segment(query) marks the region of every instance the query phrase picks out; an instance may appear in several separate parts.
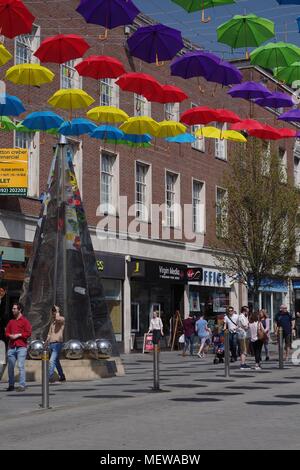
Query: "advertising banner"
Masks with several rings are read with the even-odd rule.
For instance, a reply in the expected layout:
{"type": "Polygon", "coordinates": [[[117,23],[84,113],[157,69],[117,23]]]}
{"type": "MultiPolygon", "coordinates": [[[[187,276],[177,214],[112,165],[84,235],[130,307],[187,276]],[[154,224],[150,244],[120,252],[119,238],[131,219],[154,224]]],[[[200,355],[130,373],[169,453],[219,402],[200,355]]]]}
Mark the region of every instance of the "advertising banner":
{"type": "Polygon", "coordinates": [[[27,196],[28,182],[28,149],[8,149],[2,148],[0,151],[0,195],[10,196],[27,196]]]}

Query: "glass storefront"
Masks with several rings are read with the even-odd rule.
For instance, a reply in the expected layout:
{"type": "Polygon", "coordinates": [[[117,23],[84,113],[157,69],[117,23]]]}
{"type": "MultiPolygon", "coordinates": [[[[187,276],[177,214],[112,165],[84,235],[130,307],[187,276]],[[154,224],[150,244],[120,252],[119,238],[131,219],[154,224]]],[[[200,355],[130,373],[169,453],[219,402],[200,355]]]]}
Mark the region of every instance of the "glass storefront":
{"type": "Polygon", "coordinates": [[[225,314],[229,305],[229,289],[215,288],[204,287],[190,286],[189,293],[190,312],[196,315],[202,313],[207,317],[212,317],[221,314],[225,314]]]}
{"type": "Polygon", "coordinates": [[[120,280],[106,279],[102,279],[102,283],[104,292],[105,301],[107,305],[116,339],[118,342],[122,341],[123,322],[122,307],[122,283],[120,280]]]}

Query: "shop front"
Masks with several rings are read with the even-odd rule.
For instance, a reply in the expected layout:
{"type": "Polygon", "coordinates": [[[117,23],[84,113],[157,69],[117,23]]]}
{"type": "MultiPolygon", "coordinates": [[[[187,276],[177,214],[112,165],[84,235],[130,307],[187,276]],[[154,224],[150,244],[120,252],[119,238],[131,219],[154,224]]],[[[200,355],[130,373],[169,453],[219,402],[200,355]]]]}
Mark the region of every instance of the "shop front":
{"type": "MultiPolygon", "coordinates": [[[[115,255],[99,252],[95,252],[96,258],[97,268],[100,275],[103,288],[105,301],[109,311],[117,343],[122,343],[124,338],[123,323],[123,285],[125,277],[125,260],[124,256],[115,255]]],[[[120,344],[120,349],[122,349],[122,344],[120,344]]]]}
{"type": "Polygon", "coordinates": [[[293,289],[293,299],[294,303],[293,308],[295,313],[298,312],[300,312],[300,279],[295,279],[292,281],[293,289]]]}
{"type": "Polygon", "coordinates": [[[167,346],[170,332],[170,321],[178,309],[182,318],[184,318],[184,299],[185,285],[187,284],[186,269],[186,265],[182,265],[136,259],[130,262],[129,267],[129,271],[131,294],[131,327],[132,341],[135,349],[142,350],[143,338],[144,334],[148,331],[150,321],[154,311],[158,311],[163,323],[167,346]]]}

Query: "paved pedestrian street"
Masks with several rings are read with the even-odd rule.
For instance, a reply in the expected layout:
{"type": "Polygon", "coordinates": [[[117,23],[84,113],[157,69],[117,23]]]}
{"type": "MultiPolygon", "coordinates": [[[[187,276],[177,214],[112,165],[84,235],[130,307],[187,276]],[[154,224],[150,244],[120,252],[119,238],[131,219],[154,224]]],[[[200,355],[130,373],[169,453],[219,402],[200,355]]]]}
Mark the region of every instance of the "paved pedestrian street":
{"type": "Polygon", "coordinates": [[[147,450],[158,449],[162,450],[243,449],[299,449],[300,392],[299,387],[300,367],[289,363],[280,371],[274,354],[269,362],[264,362],[262,371],[240,370],[238,362],[231,365],[231,376],[225,379],[223,365],[213,365],[213,355],[201,360],[196,356],[183,358],[178,351],[160,353],[160,380],[161,392],[153,392],[153,364],[151,355],[134,354],[122,357],[127,375],[97,381],[69,382],[50,386],[50,410],[41,410],[41,384],[28,384],[26,392],[5,392],[6,384],[1,382],[0,403],[1,426],[0,431],[0,449],[84,449],[127,450],[140,449],[147,450]]]}

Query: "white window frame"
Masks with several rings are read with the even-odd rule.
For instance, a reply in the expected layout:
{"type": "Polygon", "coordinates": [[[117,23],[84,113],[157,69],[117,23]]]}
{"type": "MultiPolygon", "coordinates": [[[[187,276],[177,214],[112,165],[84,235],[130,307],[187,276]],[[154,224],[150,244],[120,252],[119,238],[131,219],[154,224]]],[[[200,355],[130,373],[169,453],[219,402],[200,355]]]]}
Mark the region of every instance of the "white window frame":
{"type": "Polygon", "coordinates": [[[151,102],[149,101],[143,96],[135,93],[134,96],[134,116],[146,116],[151,117],[151,102]]]}
{"type": "Polygon", "coordinates": [[[14,57],[14,63],[15,65],[28,63],[39,64],[39,59],[33,55],[35,51],[39,48],[40,44],[41,30],[40,26],[34,24],[31,33],[29,34],[20,35],[15,38],[14,57]],[[27,52],[24,55],[23,61],[21,55],[17,53],[19,47],[23,49],[27,52]],[[27,56],[25,60],[25,55],[27,56]]]}
{"type": "MultiPolygon", "coordinates": [[[[216,158],[223,161],[227,161],[227,140],[225,139],[215,139],[215,158],[216,158]]],[[[227,124],[225,123],[219,123],[215,122],[214,124],[216,128],[217,128],[224,131],[227,130],[227,124]]]]}
{"type": "Polygon", "coordinates": [[[152,197],[151,184],[151,165],[142,161],[138,160],[135,163],[135,219],[145,222],[150,222],[151,218],[151,201],[152,197]],[[145,211],[139,214],[139,205],[141,204],[138,200],[138,184],[143,184],[145,192],[144,193],[144,201],[143,206],[145,207],[145,211]],[[138,182],[138,167],[144,167],[145,171],[145,177],[144,182],[138,182]]]}
{"type": "Polygon", "coordinates": [[[166,103],[164,106],[164,116],[165,120],[175,121],[179,122],[180,110],[180,104],[178,103],[166,103]]]}
{"type": "Polygon", "coordinates": [[[205,182],[192,178],[192,216],[193,218],[192,223],[193,227],[192,228],[194,233],[201,233],[201,234],[205,233],[206,225],[206,215],[205,192],[205,182]],[[195,194],[195,185],[198,184],[201,186],[199,193],[199,195],[196,199],[195,194]],[[198,218],[198,223],[195,219],[196,214],[198,218]],[[196,200],[197,202],[197,207],[194,206],[196,200]]]}
{"type": "MultiPolygon", "coordinates": [[[[196,132],[203,127],[205,127],[202,125],[193,125],[195,126],[191,126],[191,134],[195,136],[196,137],[196,141],[191,144],[191,147],[195,150],[205,153],[205,138],[203,137],[198,137],[196,136],[196,132]]],[[[191,103],[191,108],[194,108],[198,106],[194,103],[191,103]]]]}
{"type": "MultiPolygon", "coordinates": [[[[221,191],[222,191],[225,198],[228,199],[228,190],[222,187],[218,186],[216,186],[215,198],[216,216],[215,221],[216,219],[216,235],[220,238],[226,238],[226,237],[228,233],[228,227],[221,233],[218,232],[219,208],[220,206],[219,207],[218,200],[219,202],[218,196],[218,192],[221,191]]],[[[227,209],[225,209],[225,211],[224,216],[227,217],[227,209]]],[[[223,215],[221,212],[221,217],[223,217],[223,215]]],[[[223,202],[223,197],[222,200],[223,202]]]]}
{"type": "Polygon", "coordinates": [[[101,149],[100,152],[100,198],[101,212],[105,215],[110,215],[115,216],[118,214],[119,200],[119,154],[114,153],[110,152],[105,149],[101,149]],[[111,177],[111,188],[109,197],[110,201],[103,201],[102,194],[103,196],[103,183],[102,176],[104,172],[102,168],[103,155],[110,157],[112,161],[110,177],[111,177]]]}
{"type": "Polygon", "coordinates": [[[100,101],[100,106],[110,106],[119,107],[119,88],[116,84],[116,79],[107,78],[105,79],[101,79],[99,82],[100,93],[99,103],[100,101]],[[107,97],[107,99],[102,99],[103,96],[107,97]]]}
{"type": "Polygon", "coordinates": [[[166,208],[165,219],[165,226],[173,228],[180,228],[181,224],[180,217],[181,212],[178,210],[180,206],[180,174],[168,169],[165,172],[165,204],[166,208]],[[168,176],[174,177],[174,184],[172,189],[168,189],[168,176]],[[172,205],[167,204],[170,200],[170,194],[172,194],[172,205]]]}
{"type": "Polygon", "coordinates": [[[300,154],[299,157],[296,155],[294,155],[294,185],[296,188],[300,188],[300,154]]]}
{"type": "Polygon", "coordinates": [[[40,172],[40,167],[39,163],[40,157],[40,139],[39,132],[33,132],[31,133],[14,131],[14,148],[27,148],[28,152],[28,185],[27,196],[33,198],[39,198],[40,192],[39,182],[40,172]],[[18,138],[22,138],[22,143],[18,142],[18,138]]]}
{"type": "Polygon", "coordinates": [[[75,59],[64,63],[60,65],[60,88],[63,89],[82,89],[82,78],[77,71],[75,67],[82,59],[75,59]],[[66,73],[71,74],[68,76],[64,76],[64,71],[66,71],[66,73]]]}
{"type": "Polygon", "coordinates": [[[287,182],[287,151],[285,148],[281,147],[279,147],[278,150],[278,156],[282,172],[282,182],[287,182]]]}

